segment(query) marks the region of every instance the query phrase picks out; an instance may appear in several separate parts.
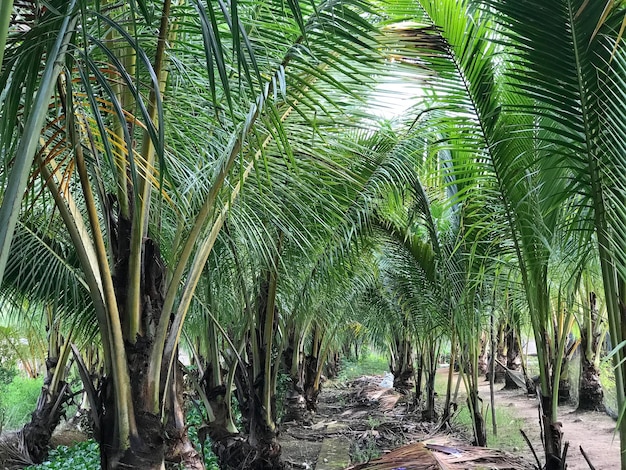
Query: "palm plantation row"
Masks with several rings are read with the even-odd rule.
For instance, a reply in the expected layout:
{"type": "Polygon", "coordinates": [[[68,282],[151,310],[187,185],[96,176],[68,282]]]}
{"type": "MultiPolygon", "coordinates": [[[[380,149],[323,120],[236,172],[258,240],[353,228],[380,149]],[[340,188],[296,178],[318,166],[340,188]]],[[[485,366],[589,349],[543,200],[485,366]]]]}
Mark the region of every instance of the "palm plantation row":
{"type": "MultiPolygon", "coordinates": [[[[464,373],[477,444],[484,444],[484,422],[477,390],[483,333],[491,322],[509,323],[511,351],[519,341],[519,324],[530,322],[537,347],[546,468],[563,468],[557,405],[574,323],[583,344],[586,383],[597,384],[601,314],[605,311],[612,345],[619,407],[625,403],[622,318],[626,292],[624,200],[624,110],[626,59],[621,41],[625,14],[621,3],[598,0],[371,1],[154,1],[117,2],[12,0],[0,4],[0,43],[4,43],[0,79],[0,141],[2,197],[0,216],[0,276],[6,316],[47,325],[49,357],[45,390],[31,422],[20,432],[32,460],[41,460],[68,393],[65,365],[74,360],[82,376],[104,468],[162,468],[164,461],[180,461],[188,468],[203,468],[199,452],[190,445],[184,421],[183,376],[207,412],[207,429],[217,456],[233,468],[279,468],[275,393],[280,373],[291,376],[291,402],[315,409],[323,367],[362,334],[390,349],[399,385],[412,373],[412,357],[428,392],[425,418],[434,419],[432,386],[439,348],[446,342],[464,373]],[[401,116],[387,123],[371,114],[392,101],[383,91],[392,83],[399,89],[421,89],[401,116]],[[238,430],[230,410],[234,393],[245,420],[238,430]],[[180,347],[190,352],[193,372],[178,361],[180,347]]],[[[451,380],[440,420],[449,419],[451,380]]],[[[626,449],[626,420],[619,432],[626,449]]]]}

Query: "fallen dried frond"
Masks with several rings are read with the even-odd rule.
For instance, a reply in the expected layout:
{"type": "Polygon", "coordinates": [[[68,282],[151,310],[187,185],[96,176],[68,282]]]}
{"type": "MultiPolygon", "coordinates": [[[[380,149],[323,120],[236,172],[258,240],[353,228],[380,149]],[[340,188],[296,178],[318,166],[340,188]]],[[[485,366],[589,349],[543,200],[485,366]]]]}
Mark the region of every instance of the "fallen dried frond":
{"type": "Polygon", "coordinates": [[[377,405],[381,411],[391,411],[396,405],[399,400],[403,395],[394,390],[393,388],[379,387],[380,377],[373,376],[364,376],[348,384],[355,390],[350,395],[351,400],[360,404],[368,406],[377,405]]]}
{"type": "Polygon", "coordinates": [[[534,468],[527,463],[506,452],[494,449],[460,445],[446,445],[431,443],[418,442],[397,449],[376,460],[350,467],[346,470],[468,470],[472,469],[525,470],[534,468]]]}
{"type": "Polygon", "coordinates": [[[431,451],[426,448],[425,444],[420,442],[412,444],[396,449],[382,457],[363,464],[358,464],[349,468],[348,470],[422,470],[440,470],[441,467],[433,456],[431,451]]]}
{"type": "Polygon", "coordinates": [[[22,469],[22,468],[35,464],[31,458],[22,433],[20,430],[16,432],[10,432],[0,435],[0,468],[4,470],[22,469]]]}

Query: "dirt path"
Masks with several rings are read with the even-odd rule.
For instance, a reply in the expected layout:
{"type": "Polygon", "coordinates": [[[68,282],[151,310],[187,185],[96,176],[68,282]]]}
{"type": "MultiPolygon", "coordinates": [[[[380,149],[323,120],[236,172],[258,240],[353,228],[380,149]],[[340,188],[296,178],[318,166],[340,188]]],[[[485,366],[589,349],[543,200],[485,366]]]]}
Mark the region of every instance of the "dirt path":
{"type": "MultiPolygon", "coordinates": [[[[461,430],[455,430],[442,434],[433,424],[421,422],[418,415],[404,396],[390,389],[381,389],[377,386],[382,377],[373,376],[361,378],[348,384],[336,384],[325,387],[321,395],[318,412],[308,416],[304,423],[282,423],[280,437],[284,458],[290,469],[343,469],[350,463],[367,461],[408,443],[436,438],[458,443],[468,442],[467,437],[461,430]],[[333,449],[330,455],[325,453],[329,443],[333,449]],[[321,450],[323,455],[318,463],[321,450]]],[[[569,470],[590,470],[578,447],[582,446],[596,470],[612,470],[620,468],[619,449],[619,437],[614,435],[615,423],[607,414],[592,412],[578,413],[571,407],[561,407],[559,411],[564,433],[564,440],[570,443],[567,461],[569,470]]],[[[497,408],[505,409],[512,417],[520,418],[522,427],[534,446],[540,458],[543,462],[536,398],[527,396],[523,390],[502,390],[502,385],[496,385],[495,399],[497,408]]],[[[513,449],[514,453],[528,462],[527,468],[532,469],[533,456],[527,446],[513,449]]],[[[484,380],[480,386],[480,393],[485,403],[489,403],[489,384],[484,380]]],[[[448,369],[442,369],[439,374],[446,374],[448,369]]]]}
{"type": "MultiPolygon", "coordinates": [[[[409,395],[403,395],[391,389],[378,387],[382,376],[366,376],[344,385],[332,385],[324,388],[320,398],[318,412],[309,416],[304,423],[289,422],[281,424],[280,439],[284,460],[290,469],[326,470],[344,469],[350,464],[365,462],[386,454],[408,443],[423,442],[447,446],[470,445],[465,432],[460,430],[440,430],[436,423],[421,422],[419,411],[413,408],[409,395]],[[331,452],[326,452],[330,446],[331,452]]],[[[518,461],[513,467],[493,465],[487,468],[532,468],[518,461]]]]}
{"type": "Polygon", "coordinates": [[[281,425],[280,441],[283,451],[283,456],[289,467],[293,469],[300,468],[315,469],[323,441],[331,439],[342,444],[348,459],[345,465],[337,468],[344,468],[350,463],[367,461],[406,443],[425,439],[433,428],[432,424],[419,422],[415,414],[409,410],[401,395],[391,389],[381,390],[376,386],[383,377],[371,376],[358,379],[348,384],[337,384],[326,386],[320,396],[318,412],[309,416],[304,423],[285,423],[281,425]]]}
{"type": "MultiPolygon", "coordinates": [[[[559,419],[563,425],[564,440],[570,443],[567,460],[568,470],[586,470],[590,469],[578,448],[582,446],[596,470],[614,470],[620,468],[619,436],[614,434],[615,426],[613,419],[604,413],[594,412],[578,413],[570,406],[559,407],[559,419]]],[[[502,385],[496,385],[495,397],[496,401],[496,407],[505,407],[514,415],[524,419],[524,429],[541,458],[541,446],[537,404],[537,399],[533,397],[528,397],[523,390],[501,390],[502,385]]],[[[484,400],[489,401],[489,385],[486,380],[480,387],[480,393],[484,400]]],[[[520,449],[524,454],[525,450],[520,449]]]]}

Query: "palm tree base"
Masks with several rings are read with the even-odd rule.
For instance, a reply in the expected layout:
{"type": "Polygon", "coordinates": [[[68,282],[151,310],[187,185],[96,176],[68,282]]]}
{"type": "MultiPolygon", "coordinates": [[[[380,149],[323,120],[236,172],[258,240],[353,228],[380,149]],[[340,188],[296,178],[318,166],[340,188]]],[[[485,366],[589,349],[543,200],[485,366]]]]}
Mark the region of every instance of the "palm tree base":
{"type": "Polygon", "coordinates": [[[254,446],[243,436],[237,434],[224,437],[218,440],[213,440],[212,448],[220,463],[220,468],[228,470],[242,470],[246,469],[255,470],[280,470],[285,468],[284,463],[280,460],[281,449],[275,437],[267,436],[267,439],[259,439],[254,446]]]}
{"type": "Polygon", "coordinates": [[[582,373],[581,371],[579,398],[578,410],[583,411],[605,411],[605,407],[603,403],[603,392],[600,380],[598,369],[592,364],[585,365],[583,358],[582,373]]]}
{"type": "MultiPolygon", "coordinates": [[[[106,470],[115,470],[125,468],[133,468],[151,470],[161,470],[164,465],[165,444],[163,428],[159,416],[145,412],[139,412],[135,415],[139,436],[132,438],[128,449],[121,449],[115,438],[113,420],[106,413],[101,420],[102,426],[99,438],[101,462],[101,469],[106,470]]],[[[110,410],[115,409],[111,406],[110,410]]]]}

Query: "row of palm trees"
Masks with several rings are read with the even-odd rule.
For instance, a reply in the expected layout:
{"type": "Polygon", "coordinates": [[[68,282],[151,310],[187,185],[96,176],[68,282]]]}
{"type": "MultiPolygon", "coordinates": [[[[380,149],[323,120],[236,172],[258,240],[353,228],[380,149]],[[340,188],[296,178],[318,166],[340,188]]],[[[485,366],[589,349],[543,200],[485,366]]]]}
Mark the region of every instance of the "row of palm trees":
{"type": "MultiPolygon", "coordinates": [[[[449,230],[455,255],[445,255],[441,260],[445,277],[453,281],[444,290],[450,295],[452,318],[461,335],[461,347],[469,352],[469,379],[476,373],[474,341],[481,328],[473,325],[487,303],[494,310],[514,285],[523,293],[538,350],[540,368],[542,424],[548,469],[563,466],[561,435],[556,423],[559,386],[569,352],[568,335],[579,312],[590,309],[589,272],[601,273],[611,333],[616,345],[620,342],[620,286],[621,220],[611,211],[620,211],[618,170],[621,164],[616,107],[620,108],[620,48],[616,43],[623,14],[598,2],[552,2],[523,5],[495,2],[422,2],[422,15],[416,23],[404,25],[406,42],[427,30],[437,39],[434,46],[421,40],[416,46],[432,93],[414,125],[429,143],[424,155],[438,148],[440,186],[447,188],[448,205],[459,228],[449,230]]],[[[581,329],[596,331],[586,337],[589,357],[597,357],[597,328],[591,321],[580,321],[581,329]]],[[[431,237],[433,246],[445,246],[439,238],[431,237]]],[[[618,389],[624,388],[616,369],[618,389]]]]}
{"type": "MultiPolygon", "coordinates": [[[[101,343],[104,370],[97,395],[92,397],[103,468],[161,468],[164,460],[182,460],[189,469],[203,467],[198,453],[189,445],[182,410],[178,347],[188,316],[212,326],[202,330],[198,364],[206,371],[200,379],[213,417],[224,417],[209,424],[219,454],[222,439],[242,442],[232,423],[229,397],[235,382],[248,436],[240,446],[223,445],[220,457],[234,466],[278,467],[274,405],[277,371],[287,325],[278,305],[278,290],[287,257],[300,258],[303,252],[314,263],[330,234],[342,228],[345,211],[361,212],[359,195],[369,190],[380,162],[348,159],[349,149],[359,147],[338,134],[338,112],[349,127],[359,120],[347,114],[368,87],[367,78],[382,62],[376,48],[376,31],[364,17],[373,14],[364,2],[324,2],[319,4],[139,2],[130,9],[114,2],[52,2],[41,9],[36,2],[16,2],[3,67],[2,153],[7,162],[2,210],[4,224],[3,247],[20,238],[22,225],[35,232],[33,244],[14,256],[5,248],[1,259],[6,276],[31,303],[60,302],[59,315],[67,315],[71,331],[81,315],[101,343]],[[38,264],[34,245],[44,244],[53,262],[45,275],[34,276],[23,268],[38,264]],[[221,376],[221,361],[231,362],[228,376],[221,376]]],[[[328,339],[320,339],[316,361],[321,365],[328,352],[328,339]]],[[[315,363],[312,387],[319,383],[320,367],[315,363]]]]}
{"type": "MultiPolygon", "coordinates": [[[[598,373],[600,309],[605,307],[613,345],[625,340],[621,320],[624,291],[622,145],[625,59],[620,40],[624,13],[620,4],[601,1],[420,0],[384,3],[355,0],[312,2],[249,1],[137,1],[126,7],[116,2],[15,0],[0,7],[0,43],[7,41],[0,76],[0,155],[3,159],[0,217],[0,275],[5,299],[24,317],[51,311],[64,322],[50,352],[69,361],[70,342],[96,338],[103,360],[83,360],[74,349],[93,408],[103,467],[162,468],[164,461],[182,461],[187,468],[203,468],[202,460],[187,438],[183,413],[182,376],[187,373],[208,414],[207,431],[220,458],[233,467],[279,468],[281,450],[277,442],[276,390],[280,371],[290,375],[291,403],[315,409],[323,367],[361,323],[390,348],[399,387],[413,372],[409,359],[417,356],[418,395],[425,372],[426,419],[435,419],[434,374],[439,348],[446,337],[463,369],[477,444],[485,445],[486,434],[477,387],[482,333],[495,313],[525,312],[534,332],[540,368],[540,397],[547,468],[563,468],[563,449],[557,423],[558,393],[572,325],[578,320],[591,384],[598,373]],[[367,114],[381,102],[377,84],[393,81],[421,87],[413,106],[396,120],[379,124],[367,114]],[[177,360],[181,343],[192,352],[194,372],[177,360]],[[238,430],[231,409],[233,392],[244,417],[238,430]]],[[[624,406],[624,365],[619,347],[614,354],[619,406],[624,406]]],[[[56,413],[66,391],[58,375],[45,401],[56,413]]],[[[442,420],[449,420],[454,386],[450,375],[442,420]]],[[[622,449],[626,448],[626,424],[620,426],[622,449]]]]}

